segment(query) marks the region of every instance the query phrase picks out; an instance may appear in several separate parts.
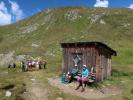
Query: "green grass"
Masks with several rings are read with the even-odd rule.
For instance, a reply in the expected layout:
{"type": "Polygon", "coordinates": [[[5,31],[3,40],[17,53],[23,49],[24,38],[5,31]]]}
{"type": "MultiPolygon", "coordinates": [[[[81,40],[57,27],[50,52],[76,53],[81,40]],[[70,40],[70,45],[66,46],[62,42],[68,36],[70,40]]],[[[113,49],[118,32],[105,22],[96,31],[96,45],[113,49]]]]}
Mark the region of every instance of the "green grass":
{"type": "Polygon", "coordinates": [[[27,77],[27,75],[23,73],[20,72],[20,68],[15,69],[11,69],[9,70],[6,68],[2,68],[4,67],[0,68],[1,73],[0,78],[0,94],[1,100],[20,100],[18,99],[22,100],[21,99],[20,93],[21,95],[25,90],[26,89],[25,86],[25,81],[24,81],[27,77]],[[12,93],[11,97],[7,97],[5,96],[6,90],[10,90],[12,93]],[[10,85],[13,85],[13,87],[8,89],[9,88],[5,89],[3,88],[7,87],[10,87],[10,85]]]}

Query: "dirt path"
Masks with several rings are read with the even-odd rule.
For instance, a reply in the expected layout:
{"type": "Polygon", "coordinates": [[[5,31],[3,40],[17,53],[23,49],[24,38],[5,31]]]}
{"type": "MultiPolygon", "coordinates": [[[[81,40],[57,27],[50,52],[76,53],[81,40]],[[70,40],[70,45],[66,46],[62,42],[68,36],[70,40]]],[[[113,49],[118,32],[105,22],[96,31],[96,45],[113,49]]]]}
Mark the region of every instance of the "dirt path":
{"type": "Polygon", "coordinates": [[[28,92],[24,94],[24,99],[27,100],[48,100],[47,95],[48,97],[47,90],[45,89],[41,86],[39,85],[41,84],[33,84],[32,87],[31,85],[27,91],[28,92]]]}
{"type": "Polygon", "coordinates": [[[25,93],[23,93],[22,98],[23,96],[24,100],[48,100],[48,90],[46,89],[44,84],[37,78],[34,78],[30,79],[31,83],[29,84],[27,84],[26,88],[27,88],[25,93]]]}
{"type": "Polygon", "coordinates": [[[122,90],[120,88],[113,86],[115,87],[109,87],[103,88],[99,90],[98,89],[94,89],[87,87],[85,91],[86,92],[80,92],[80,88],[79,90],[75,90],[76,84],[73,82],[69,84],[62,84],[59,79],[60,78],[56,79],[48,78],[49,84],[51,84],[53,86],[57,87],[62,91],[66,93],[68,93],[74,95],[79,96],[86,99],[97,99],[104,98],[110,96],[118,95],[121,94],[122,90]]]}

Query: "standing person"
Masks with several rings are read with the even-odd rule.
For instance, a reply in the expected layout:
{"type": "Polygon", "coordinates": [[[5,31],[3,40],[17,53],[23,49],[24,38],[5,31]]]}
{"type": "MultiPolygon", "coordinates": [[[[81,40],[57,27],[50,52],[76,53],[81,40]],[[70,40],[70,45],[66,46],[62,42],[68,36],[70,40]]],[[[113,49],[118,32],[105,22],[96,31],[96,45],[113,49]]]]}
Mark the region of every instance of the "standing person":
{"type": "Polygon", "coordinates": [[[42,69],[42,61],[40,59],[39,64],[39,69],[42,69]]]}
{"type": "Polygon", "coordinates": [[[11,68],[11,64],[10,65],[9,63],[8,68],[11,68]]]}
{"type": "Polygon", "coordinates": [[[46,68],[46,64],[48,63],[44,60],[43,64],[44,62],[43,66],[45,70],[46,68]]]}
{"type": "Polygon", "coordinates": [[[87,65],[83,65],[82,69],[81,70],[81,77],[78,77],[77,80],[79,84],[76,88],[75,90],[77,90],[81,87],[79,86],[82,86],[81,92],[85,91],[85,87],[88,81],[89,71],[87,67],[85,66],[87,65]]]}
{"type": "Polygon", "coordinates": [[[39,61],[37,61],[36,64],[36,68],[39,69],[39,61]]]}
{"type": "Polygon", "coordinates": [[[25,64],[23,60],[21,63],[22,72],[25,72],[25,64]]]}
{"type": "Polygon", "coordinates": [[[16,64],[14,62],[13,64],[13,68],[16,68],[16,64]]]}
{"type": "Polygon", "coordinates": [[[30,71],[32,68],[32,62],[31,59],[28,63],[28,67],[30,71]]]}

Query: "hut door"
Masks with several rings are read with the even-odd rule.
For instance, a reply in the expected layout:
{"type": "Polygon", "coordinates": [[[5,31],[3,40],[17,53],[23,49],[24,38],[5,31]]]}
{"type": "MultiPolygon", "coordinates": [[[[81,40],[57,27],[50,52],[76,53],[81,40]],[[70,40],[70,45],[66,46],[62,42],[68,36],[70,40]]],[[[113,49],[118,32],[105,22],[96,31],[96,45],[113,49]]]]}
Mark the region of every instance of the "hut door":
{"type": "Polygon", "coordinates": [[[73,55],[72,53],[72,58],[73,66],[77,66],[79,69],[81,65],[82,67],[82,53],[74,53],[73,55]]]}

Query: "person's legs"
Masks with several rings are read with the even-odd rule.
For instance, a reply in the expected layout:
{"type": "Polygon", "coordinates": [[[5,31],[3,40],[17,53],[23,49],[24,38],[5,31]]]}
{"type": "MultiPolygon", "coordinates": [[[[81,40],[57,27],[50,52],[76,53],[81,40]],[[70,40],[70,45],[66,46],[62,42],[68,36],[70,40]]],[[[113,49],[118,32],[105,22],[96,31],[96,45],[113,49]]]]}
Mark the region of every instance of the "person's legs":
{"type": "Polygon", "coordinates": [[[85,90],[85,83],[83,83],[82,86],[81,92],[84,92],[85,90]]]}
{"type": "Polygon", "coordinates": [[[26,71],[24,70],[24,66],[22,64],[22,72],[26,71]]]}
{"type": "Polygon", "coordinates": [[[9,64],[8,67],[9,68],[12,66],[9,64]]]}
{"type": "Polygon", "coordinates": [[[83,84],[82,83],[82,88],[81,92],[84,92],[85,91],[85,87],[88,80],[87,78],[83,78],[82,82],[83,84]]]}
{"type": "Polygon", "coordinates": [[[78,84],[75,90],[78,90],[82,84],[79,82],[78,83],[78,84]]]}
{"type": "Polygon", "coordinates": [[[77,78],[78,84],[75,90],[78,90],[82,84],[82,78],[80,77],[77,78]]]}
{"type": "Polygon", "coordinates": [[[42,65],[44,66],[44,69],[46,69],[46,64],[42,65]]]}

